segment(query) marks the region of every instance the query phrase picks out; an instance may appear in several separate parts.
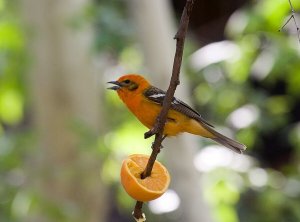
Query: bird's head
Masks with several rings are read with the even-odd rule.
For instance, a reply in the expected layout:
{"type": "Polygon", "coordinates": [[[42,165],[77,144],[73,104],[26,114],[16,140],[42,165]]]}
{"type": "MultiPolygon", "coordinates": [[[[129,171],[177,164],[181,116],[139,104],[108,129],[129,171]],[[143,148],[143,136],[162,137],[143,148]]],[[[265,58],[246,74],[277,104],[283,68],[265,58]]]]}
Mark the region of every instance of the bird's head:
{"type": "Polygon", "coordinates": [[[119,95],[122,94],[128,94],[141,92],[143,91],[150,86],[149,82],[143,77],[139,75],[133,74],[128,74],[121,77],[118,79],[119,80],[107,82],[114,85],[114,86],[107,88],[109,89],[117,91],[119,95]]]}

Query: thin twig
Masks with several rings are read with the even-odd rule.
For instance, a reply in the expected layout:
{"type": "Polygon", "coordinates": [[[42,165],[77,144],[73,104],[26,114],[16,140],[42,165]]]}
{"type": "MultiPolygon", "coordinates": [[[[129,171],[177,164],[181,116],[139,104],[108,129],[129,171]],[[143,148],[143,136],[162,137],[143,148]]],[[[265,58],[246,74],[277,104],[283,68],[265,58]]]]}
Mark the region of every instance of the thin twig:
{"type": "MultiPolygon", "coordinates": [[[[174,38],[176,41],[176,50],[174,58],[173,65],[172,74],[170,82],[165,98],[163,102],[162,110],[158,116],[155,124],[152,129],[145,133],[145,139],[155,135],[155,139],[152,148],[152,152],[146,167],[140,178],[145,178],[151,175],[151,173],[154,163],[161,148],[161,144],[164,138],[163,132],[165,123],[166,122],[167,114],[174,96],[175,91],[177,87],[180,83],[179,78],[183,52],[185,38],[188,27],[190,17],[194,2],[194,0],[187,0],[185,7],[182,14],[178,30],[174,38]]],[[[142,207],[144,202],[137,201],[133,214],[135,219],[143,218],[142,207]]]]}
{"type": "Polygon", "coordinates": [[[285,23],[279,30],[280,31],[282,31],[285,26],[289,23],[292,18],[296,27],[298,39],[298,40],[300,44],[300,30],[297,24],[295,16],[295,11],[293,6],[291,2],[291,0],[287,0],[289,1],[289,4],[291,9],[291,13],[292,13],[288,20],[285,23]]]}

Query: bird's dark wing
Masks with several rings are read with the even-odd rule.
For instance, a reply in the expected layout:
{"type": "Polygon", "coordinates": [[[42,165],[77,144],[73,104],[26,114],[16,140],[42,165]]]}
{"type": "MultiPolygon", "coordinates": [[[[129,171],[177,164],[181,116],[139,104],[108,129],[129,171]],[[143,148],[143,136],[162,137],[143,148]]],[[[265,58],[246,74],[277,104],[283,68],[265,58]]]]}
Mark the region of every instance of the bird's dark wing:
{"type": "MultiPolygon", "coordinates": [[[[188,105],[180,100],[174,97],[171,103],[171,109],[175,110],[189,117],[194,119],[211,127],[214,127],[204,119],[201,116],[198,112],[193,109],[188,105]]],[[[151,87],[144,91],[144,96],[150,100],[160,105],[162,105],[166,94],[166,92],[158,88],[151,86],[153,87],[151,87]]]]}
{"type": "MultiPolygon", "coordinates": [[[[200,114],[185,103],[179,100],[174,97],[171,103],[171,109],[175,110],[189,117],[194,119],[200,123],[205,129],[212,133],[215,137],[211,138],[212,139],[230,149],[238,153],[242,153],[246,148],[246,146],[221,134],[213,129],[213,126],[203,119],[200,114]]],[[[164,98],[165,98],[166,92],[155,87],[151,87],[144,91],[144,96],[148,98],[150,100],[162,106],[164,98]]]]}

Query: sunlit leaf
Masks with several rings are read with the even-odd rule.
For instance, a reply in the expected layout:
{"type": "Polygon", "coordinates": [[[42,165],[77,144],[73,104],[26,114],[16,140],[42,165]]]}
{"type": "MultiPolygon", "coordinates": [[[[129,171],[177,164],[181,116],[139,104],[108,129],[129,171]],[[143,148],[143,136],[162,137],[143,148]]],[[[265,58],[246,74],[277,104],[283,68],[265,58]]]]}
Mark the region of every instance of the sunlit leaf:
{"type": "Polygon", "coordinates": [[[120,57],[120,62],[124,65],[127,70],[137,70],[141,69],[143,60],[143,57],[140,51],[139,51],[135,48],[132,45],[131,47],[127,47],[122,50],[120,57]]]}
{"type": "Polygon", "coordinates": [[[201,83],[203,84],[200,84],[196,87],[195,92],[194,94],[198,102],[200,102],[200,104],[205,104],[209,102],[213,95],[213,90],[210,86],[210,85],[206,83],[201,83]]]}
{"type": "Polygon", "coordinates": [[[222,204],[223,205],[218,206],[216,212],[217,221],[222,222],[237,222],[239,221],[235,210],[233,206],[222,204]]]}
{"type": "Polygon", "coordinates": [[[0,95],[0,119],[5,122],[9,124],[15,124],[20,121],[23,115],[23,99],[21,95],[16,91],[11,89],[12,90],[6,90],[1,92],[0,95]]]}
{"type": "Polygon", "coordinates": [[[266,19],[268,26],[265,27],[270,27],[274,28],[278,30],[279,29],[278,27],[284,17],[284,16],[290,9],[288,1],[282,1],[264,0],[266,1],[261,1],[256,5],[256,9],[258,13],[266,19]]]}
{"type": "Polygon", "coordinates": [[[104,161],[103,166],[100,172],[102,180],[108,184],[117,181],[119,181],[120,169],[122,161],[119,161],[119,162],[111,157],[110,158],[109,160],[108,158],[104,161]]]}
{"type": "Polygon", "coordinates": [[[31,202],[30,197],[27,193],[21,190],[17,193],[13,201],[12,206],[12,212],[13,216],[20,219],[25,217],[28,213],[30,205],[31,202]]]}
{"type": "Polygon", "coordinates": [[[216,104],[215,104],[218,108],[220,112],[228,113],[230,111],[239,105],[243,100],[243,96],[244,96],[241,91],[238,91],[228,87],[228,88],[221,89],[223,93],[219,93],[217,96],[216,104]]]}
{"type": "Polygon", "coordinates": [[[0,13],[3,9],[4,11],[5,5],[5,1],[4,0],[0,0],[0,13]]]}
{"type": "Polygon", "coordinates": [[[291,94],[296,95],[299,99],[300,95],[300,66],[298,65],[296,65],[291,71],[287,77],[286,82],[287,80],[288,85],[288,89],[291,94]]]}
{"type": "Polygon", "coordinates": [[[291,108],[291,99],[287,96],[273,96],[267,99],[269,100],[266,101],[266,105],[270,113],[277,115],[289,112],[291,108]]]}
{"type": "Polygon", "coordinates": [[[245,35],[238,43],[239,47],[240,45],[241,54],[240,58],[237,61],[229,63],[226,63],[227,67],[229,71],[228,74],[230,79],[235,82],[240,83],[244,83],[247,79],[249,75],[251,68],[251,66],[255,58],[256,52],[259,46],[259,40],[256,35],[245,35]]]}
{"type": "Polygon", "coordinates": [[[256,139],[257,133],[254,128],[248,128],[240,131],[236,134],[236,139],[237,137],[238,141],[243,141],[243,142],[248,148],[248,149],[252,147],[254,144],[256,139]]]}
{"type": "Polygon", "coordinates": [[[151,139],[145,140],[143,136],[144,134],[148,129],[145,127],[140,123],[136,121],[132,122],[127,122],[122,125],[115,131],[113,136],[111,138],[111,149],[115,152],[113,153],[117,153],[120,155],[126,155],[134,153],[147,154],[148,154],[151,149],[151,144],[152,140],[151,139]]]}
{"type": "Polygon", "coordinates": [[[19,26],[18,28],[15,24],[8,22],[0,22],[0,49],[8,49],[6,48],[15,49],[19,49],[23,47],[24,43],[24,39],[22,34],[20,31],[19,26]]]}

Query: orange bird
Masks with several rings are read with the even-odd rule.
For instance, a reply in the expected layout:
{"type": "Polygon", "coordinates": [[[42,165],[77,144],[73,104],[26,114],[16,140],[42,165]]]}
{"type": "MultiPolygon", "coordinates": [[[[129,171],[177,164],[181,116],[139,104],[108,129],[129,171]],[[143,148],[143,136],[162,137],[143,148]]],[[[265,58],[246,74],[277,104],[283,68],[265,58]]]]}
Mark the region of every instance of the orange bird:
{"type": "MultiPolygon", "coordinates": [[[[165,98],[166,92],[153,86],[142,76],[133,74],[129,74],[121,77],[116,81],[107,82],[115,85],[109,88],[116,91],[121,99],[129,109],[139,120],[143,124],[150,129],[152,129],[161,110],[164,98],[165,98]]],[[[204,119],[200,114],[185,103],[174,97],[169,110],[163,134],[166,136],[175,136],[181,133],[186,132],[208,138],[213,140],[238,153],[242,153],[246,148],[246,146],[225,136],[213,129],[213,126],[204,119]]]]}

